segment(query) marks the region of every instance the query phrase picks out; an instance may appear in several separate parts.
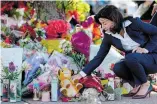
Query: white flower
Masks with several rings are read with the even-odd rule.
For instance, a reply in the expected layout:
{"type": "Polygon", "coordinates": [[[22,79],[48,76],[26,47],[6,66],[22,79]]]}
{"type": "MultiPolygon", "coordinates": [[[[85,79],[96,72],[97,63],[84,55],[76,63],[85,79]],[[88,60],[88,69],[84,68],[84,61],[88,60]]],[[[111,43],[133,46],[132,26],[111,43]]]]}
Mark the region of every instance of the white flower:
{"type": "Polygon", "coordinates": [[[61,45],[60,43],[59,48],[62,48],[62,44],[61,45]]]}
{"type": "Polygon", "coordinates": [[[64,39],[60,41],[60,44],[62,44],[67,41],[64,39]]]}
{"type": "Polygon", "coordinates": [[[19,12],[22,17],[24,14],[24,8],[19,8],[15,10],[17,11],[15,12],[19,12]]]}
{"type": "Polygon", "coordinates": [[[64,43],[62,46],[63,49],[67,47],[66,43],[65,45],[64,43]]]}

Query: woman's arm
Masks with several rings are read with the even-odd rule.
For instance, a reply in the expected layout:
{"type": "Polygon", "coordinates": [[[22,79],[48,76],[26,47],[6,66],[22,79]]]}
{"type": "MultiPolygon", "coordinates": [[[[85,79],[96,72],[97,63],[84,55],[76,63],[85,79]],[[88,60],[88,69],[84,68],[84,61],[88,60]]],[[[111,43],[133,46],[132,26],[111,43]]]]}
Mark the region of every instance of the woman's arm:
{"type": "Polygon", "coordinates": [[[111,45],[109,41],[109,37],[110,38],[108,34],[105,34],[105,36],[99,50],[97,54],[85,67],[80,73],[81,75],[84,74],[83,76],[91,74],[91,72],[97,68],[102,62],[108,53],[110,49],[111,45]]]}
{"type": "Polygon", "coordinates": [[[143,21],[140,20],[142,19],[136,18],[136,22],[140,30],[146,34],[147,35],[149,35],[150,39],[149,41],[144,48],[148,50],[150,52],[152,52],[157,46],[157,27],[151,24],[143,22],[143,21]]]}

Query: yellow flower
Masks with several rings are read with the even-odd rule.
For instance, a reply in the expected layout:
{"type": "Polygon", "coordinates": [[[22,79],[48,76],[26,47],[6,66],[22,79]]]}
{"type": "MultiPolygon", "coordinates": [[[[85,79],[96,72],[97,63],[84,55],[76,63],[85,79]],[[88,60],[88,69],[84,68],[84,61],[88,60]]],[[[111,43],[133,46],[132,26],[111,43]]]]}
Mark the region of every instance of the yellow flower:
{"type": "Polygon", "coordinates": [[[2,48],[10,48],[11,46],[10,45],[5,43],[6,42],[1,42],[0,45],[2,48]]]}
{"type": "Polygon", "coordinates": [[[47,25],[45,23],[41,23],[41,21],[40,21],[36,24],[36,28],[43,28],[47,25]]]}
{"type": "Polygon", "coordinates": [[[29,26],[30,25],[37,19],[35,18],[31,18],[28,22],[29,26]]]}
{"type": "Polygon", "coordinates": [[[68,41],[72,40],[71,39],[71,35],[69,34],[65,35],[62,35],[62,38],[67,40],[68,41]]]}

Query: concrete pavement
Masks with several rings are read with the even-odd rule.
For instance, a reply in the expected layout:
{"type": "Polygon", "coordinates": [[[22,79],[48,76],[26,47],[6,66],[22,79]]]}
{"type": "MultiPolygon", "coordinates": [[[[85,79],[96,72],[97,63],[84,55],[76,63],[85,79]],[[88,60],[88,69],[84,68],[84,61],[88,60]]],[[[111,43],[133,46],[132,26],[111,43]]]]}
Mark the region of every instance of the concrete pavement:
{"type": "MultiPolygon", "coordinates": [[[[144,99],[132,99],[131,97],[127,98],[128,97],[122,97],[122,100],[117,101],[119,100],[111,101],[102,102],[102,104],[157,104],[157,93],[156,92],[152,92],[151,95],[150,99],[148,96],[144,99]]],[[[85,104],[85,102],[67,102],[69,103],[61,102],[44,102],[36,101],[32,101],[32,99],[24,99],[24,101],[15,103],[16,104],[85,104]]],[[[6,103],[2,102],[2,104],[15,104],[13,103],[6,103]]]]}

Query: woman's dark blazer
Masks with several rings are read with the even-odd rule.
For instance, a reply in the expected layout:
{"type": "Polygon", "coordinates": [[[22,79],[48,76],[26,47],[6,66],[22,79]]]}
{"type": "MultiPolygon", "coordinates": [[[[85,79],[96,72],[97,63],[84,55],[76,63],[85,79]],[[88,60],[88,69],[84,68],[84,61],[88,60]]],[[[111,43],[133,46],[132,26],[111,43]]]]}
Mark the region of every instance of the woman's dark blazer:
{"type": "MultiPolygon", "coordinates": [[[[148,50],[151,55],[152,53],[157,65],[157,27],[148,23],[143,22],[140,18],[130,18],[129,21],[133,22],[128,26],[126,27],[126,31],[130,37],[131,39],[140,44],[140,47],[145,48],[148,50]]],[[[118,49],[122,51],[126,52],[126,54],[131,53],[129,51],[125,51],[122,46],[121,41],[117,38],[116,38],[109,34],[104,33],[104,38],[99,50],[97,54],[85,67],[82,71],[88,75],[100,65],[108,53],[110,49],[111,45],[112,45],[118,49]]]]}

